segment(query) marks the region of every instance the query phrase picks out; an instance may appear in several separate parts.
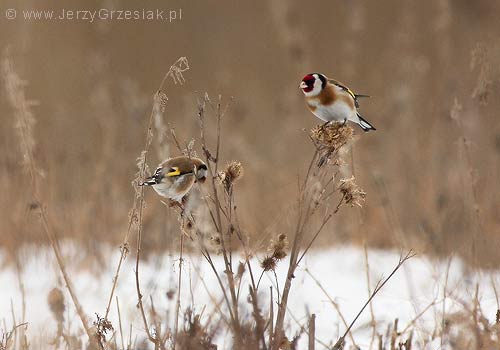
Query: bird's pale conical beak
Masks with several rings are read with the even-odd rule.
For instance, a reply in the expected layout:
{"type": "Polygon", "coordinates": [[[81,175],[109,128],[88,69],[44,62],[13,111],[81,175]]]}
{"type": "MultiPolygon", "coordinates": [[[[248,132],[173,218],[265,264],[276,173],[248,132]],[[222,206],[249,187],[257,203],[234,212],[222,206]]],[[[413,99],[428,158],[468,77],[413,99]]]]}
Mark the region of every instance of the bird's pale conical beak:
{"type": "Polygon", "coordinates": [[[303,81],[302,81],[299,86],[300,89],[304,89],[308,87],[306,83],[303,81]]]}

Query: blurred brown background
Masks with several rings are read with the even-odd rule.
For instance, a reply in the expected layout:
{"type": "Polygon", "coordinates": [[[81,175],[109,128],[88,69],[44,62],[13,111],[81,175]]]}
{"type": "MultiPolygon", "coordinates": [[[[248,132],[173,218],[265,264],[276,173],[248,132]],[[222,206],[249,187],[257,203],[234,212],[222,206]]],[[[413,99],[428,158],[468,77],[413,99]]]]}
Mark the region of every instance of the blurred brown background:
{"type": "MultiPolygon", "coordinates": [[[[0,43],[2,50],[8,47],[18,73],[28,82],[27,95],[40,103],[35,109],[38,163],[45,171],[44,191],[59,235],[76,239],[90,252],[96,252],[102,241],[118,246],[124,234],[133,194],[130,184],[135,172],[135,160],[143,146],[152,97],[167,69],[180,56],[187,56],[190,65],[185,86],[167,85],[168,104],[164,121],[175,128],[180,139],[188,141],[199,136],[196,121],[196,97],[203,92],[235,99],[223,128],[223,158],[228,161],[238,159],[245,165],[245,177],[238,186],[239,211],[248,233],[261,240],[278,230],[276,222],[290,220],[290,207],[296,197],[296,180],[306,169],[313,150],[305,131],[318,122],[306,109],[298,85],[303,75],[312,71],[325,73],[372,97],[362,101],[361,113],[378,128],[376,132],[361,134],[353,149],[354,168],[358,183],[369,195],[361,210],[343,210],[321,238],[324,244],[367,241],[372,246],[386,247],[401,243],[425,252],[441,254],[453,251],[489,267],[500,264],[500,207],[499,203],[500,165],[499,79],[500,75],[500,2],[495,0],[377,1],[227,1],[119,1],[40,1],[2,1],[0,43]],[[22,19],[22,10],[45,9],[59,13],[64,9],[182,9],[182,19],[171,23],[159,21],[31,21],[22,19]],[[16,9],[19,17],[8,21],[3,15],[8,8],[16,9]],[[452,110],[461,123],[451,119],[452,110]]],[[[12,111],[3,92],[0,96],[1,121],[0,126],[0,246],[12,251],[24,242],[45,242],[35,216],[30,213],[31,196],[22,167],[12,111]]],[[[173,232],[164,228],[176,219],[161,205],[152,190],[147,193],[145,246],[162,250],[172,245],[173,232]]],[[[152,168],[160,161],[156,144],[149,163],[152,168]]]]}

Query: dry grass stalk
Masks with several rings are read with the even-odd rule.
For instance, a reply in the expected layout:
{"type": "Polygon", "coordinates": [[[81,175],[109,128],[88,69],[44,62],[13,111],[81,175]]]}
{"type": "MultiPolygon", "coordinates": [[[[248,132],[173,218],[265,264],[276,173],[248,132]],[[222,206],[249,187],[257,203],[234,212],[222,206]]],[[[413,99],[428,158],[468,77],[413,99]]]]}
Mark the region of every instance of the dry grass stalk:
{"type": "MultiPolygon", "coordinates": [[[[340,307],[337,302],[335,302],[320,282],[312,273],[309,269],[306,268],[305,271],[313,280],[327,298],[332,305],[334,307],[342,322],[346,328],[346,329],[350,328],[343,314],[340,309],[340,307]]],[[[349,330],[348,334],[352,343],[353,346],[357,347],[357,346],[351,331],[349,330]]]]}
{"type": "Polygon", "coordinates": [[[345,342],[345,338],[353,326],[364,310],[377,294],[392,277],[406,261],[410,259],[416,255],[410,250],[405,256],[401,256],[396,266],[389,275],[388,277],[383,280],[378,282],[373,291],[366,302],[355,317],[351,323],[347,328],[345,332],[338,340],[333,349],[337,350],[342,348],[345,342]]]}
{"type": "Polygon", "coordinates": [[[316,127],[311,130],[310,137],[316,148],[312,158],[303,183],[299,188],[298,201],[298,218],[296,223],[287,276],[281,295],[281,300],[279,304],[276,322],[274,329],[275,338],[271,348],[275,350],[279,349],[280,340],[285,337],[283,330],[288,299],[295,271],[299,264],[305,256],[325,226],[345,202],[345,195],[341,192],[341,198],[337,205],[334,209],[330,209],[326,202],[340,189],[335,184],[336,174],[341,163],[341,152],[344,146],[353,140],[353,130],[348,126],[337,123],[333,123],[316,127]],[[322,205],[326,209],[319,226],[309,243],[303,249],[302,244],[309,223],[316,212],[322,205]],[[330,175],[333,169],[334,174],[330,175]]]}
{"type": "Polygon", "coordinates": [[[460,130],[460,138],[458,148],[459,156],[463,163],[465,180],[464,183],[470,184],[470,200],[464,195],[464,202],[466,206],[470,206],[474,221],[474,229],[472,237],[472,259],[474,264],[477,265],[478,261],[477,250],[478,239],[485,236],[483,228],[480,205],[479,204],[479,197],[477,185],[478,180],[476,171],[473,165],[473,158],[471,154],[471,143],[467,137],[462,119],[462,106],[456,97],[450,113],[451,119],[456,122],[460,130]]]}
{"type": "Polygon", "coordinates": [[[16,119],[16,128],[19,138],[24,167],[29,176],[32,193],[35,202],[38,208],[43,230],[48,238],[67,288],[83,327],[91,343],[95,341],[95,336],[89,328],[85,314],[79,302],[74,290],[73,284],[67,272],[65,263],[60,250],[57,238],[51,226],[49,219],[48,211],[39,188],[41,171],[37,168],[34,155],[35,140],[34,133],[35,118],[31,108],[35,103],[27,98],[24,89],[27,83],[22,81],[14,69],[13,64],[8,51],[5,51],[3,56],[2,65],[2,73],[5,83],[8,100],[14,110],[14,115],[16,119]]]}
{"type": "Polygon", "coordinates": [[[309,319],[309,323],[308,340],[308,350],[314,350],[315,348],[315,323],[316,315],[314,314],[312,314],[309,319]]]}
{"type": "Polygon", "coordinates": [[[146,332],[150,341],[156,344],[159,342],[159,338],[152,335],[149,329],[142,302],[142,295],[140,291],[139,276],[139,265],[142,234],[142,218],[144,206],[144,187],[138,185],[146,176],[148,172],[147,161],[147,157],[153,138],[152,130],[154,117],[161,113],[165,108],[167,99],[165,94],[162,90],[164,85],[168,78],[171,78],[174,84],[183,84],[185,80],[182,74],[189,69],[188,61],[185,57],[181,57],[173,64],[163,78],[159,88],[153,99],[153,105],[149,119],[147,128],[144,148],[137,160],[138,171],[135,178],[132,183],[135,194],[132,208],[129,213],[129,217],[128,228],[120,248],[121,252],[114,278],[104,318],[107,319],[123,262],[129,251],[129,238],[133,228],[135,227],[137,231],[136,271],[136,287],[138,298],[138,303],[146,332]]]}

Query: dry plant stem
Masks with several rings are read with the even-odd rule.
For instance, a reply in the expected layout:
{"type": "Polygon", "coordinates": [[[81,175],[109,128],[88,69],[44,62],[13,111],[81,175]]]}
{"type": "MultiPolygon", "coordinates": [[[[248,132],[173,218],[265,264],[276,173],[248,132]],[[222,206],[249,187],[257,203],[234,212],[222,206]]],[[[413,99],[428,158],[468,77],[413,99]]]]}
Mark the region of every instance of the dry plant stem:
{"type": "Polygon", "coordinates": [[[57,238],[49,222],[49,216],[44,202],[39,190],[39,181],[38,177],[40,172],[36,165],[33,152],[34,138],[32,127],[34,123],[34,117],[31,111],[31,107],[33,103],[27,100],[23,88],[24,84],[14,70],[12,62],[6,54],[2,63],[2,72],[5,78],[6,88],[9,101],[15,111],[15,115],[18,121],[20,142],[25,162],[25,167],[29,175],[31,188],[34,200],[39,206],[39,213],[43,230],[50,243],[60,270],[77,313],[90,342],[95,339],[87,323],[86,317],[77,297],[71,280],[68,275],[64,261],[58,243],[57,238]]]}
{"type": "MultiPolygon", "coordinates": [[[[309,333],[308,329],[303,325],[305,324],[301,324],[297,318],[289,308],[287,308],[287,311],[290,316],[300,329],[302,329],[306,332],[307,336],[309,333]]],[[[315,340],[318,344],[322,345],[325,349],[330,349],[331,346],[330,346],[325,342],[317,338],[315,338],[315,340]]]]}
{"type": "MultiPolygon", "coordinates": [[[[329,294],[324,288],[320,282],[315,277],[307,267],[305,271],[313,280],[330,302],[335,309],[342,321],[342,322],[346,328],[346,330],[349,326],[345,318],[342,313],[338,304],[333,300],[329,294]]],[[[350,330],[348,333],[351,340],[353,346],[357,346],[350,330]]]]}
{"type": "Polygon", "coordinates": [[[271,285],[270,290],[270,297],[269,316],[269,320],[270,324],[269,329],[269,337],[268,344],[271,345],[272,343],[273,337],[273,333],[274,313],[274,308],[273,289],[271,285]]]}
{"type": "MultiPolygon", "coordinates": [[[[367,286],[368,296],[372,295],[371,294],[371,286],[370,269],[368,256],[368,252],[366,243],[365,241],[363,245],[364,251],[365,265],[365,269],[367,282],[367,286]]],[[[373,308],[373,304],[369,302],[369,307],[371,320],[372,336],[371,336],[369,349],[371,350],[373,346],[375,340],[376,332],[376,322],[374,313],[373,308]]],[[[354,160],[353,162],[353,170],[354,168],[354,160]]],[[[353,151],[352,148],[351,151],[353,151]]]]}
{"type": "MultiPolygon", "coordinates": [[[[124,237],[121,248],[121,253],[115,274],[113,279],[113,283],[105,313],[104,319],[107,319],[118,280],[119,274],[124,260],[128,252],[129,237],[132,229],[137,220],[137,212],[138,202],[140,202],[140,210],[142,214],[142,205],[144,194],[144,188],[141,186],[139,196],[135,196],[132,208],[130,213],[127,231],[124,237]]],[[[141,166],[139,170],[138,176],[135,180],[136,182],[145,176],[147,164],[147,157],[152,141],[152,130],[154,117],[158,106],[155,100],[149,118],[144,148],[142,154],[141,166]]],[[[181,85],[184,81],[182,74],[182,70],[179,74],[180,67],[185,64],[186,70],[189,69],[188,62],[185,57],[180,57],[170,68],[168,72],[164,76],[159,87],[158,91],[162,90],[167,78],[171,76],[175,83],[179,82],[181,85]]]]}
{"type": "Polygon", "coordinates": [[[174,340],[173,349],[175,350],[176,348],[178,330],[179,318],[181,299],[181,294],[182,272],[183,257],[184,243],[184,234],[182,231],[180,234],[180,248],[179,263],[178,268],[179,266],[178,281],[178,286],[176,306],[175,322],[174,335],[174,340]]]}
{"type": "Polygon", "coordinates": [[[445,330],[445,319],[446,305],[447,291],[448,285],[449,271],[451,266],[452,258],[453,257],[450,257],[447,264],[445,278],[445,282],[443,290],[443,298],[442,313],[441,334],[441,342],[440,344],[442,348],[443,346],[443,341],[444,341],[443,337],[445,330]]]}
{"type": "Polygon", "coordinates": [[[340,349],[340,348],[344,342],[345,338],[353,326],[364,310],[377,294],[392,277],[406,261],[410,259],[416,255],[410,250],[405,256],[401,256],[396,266],[387,278],[377,284],[373,292],[353,320],[342,336],[338,340],[333,349],[340,349]]]}
{"type": "MultiPolygon", "coordinates": [[[[215,157],[211,156],[206,143],[204,117],[205,119],[205,109],[207,101],[213,107],[206,93],[202,102],[198,101],[199,106],[198,115],[200,123],[200,127],[202,148],[204,150],[206,162],[211,180],[212,194],[215,205],[216,221],[216,228],[220,236],[221,247],[225,268],[225,272],[227,277],[231,301],[230,309],[232,309],[232,321],[235,334],[236,343],[241,344],[241,334],[238,310],[238,303],[236,293],[236,286],[234,280],[234,275],[231,262],[229,256],[224,237],[224,232],[222,222],[219,194],[217,188],[216,181],[218,169],[221,134],[221,120],[225,112],[221,113],[221,107],[220,96],[215,110],[217,122],[216,148],[215,157]]],[[[215,267],[213,266],[214,272],[215,267]]]]}
{"type": "Polygon", "coordinates": [[[316,315],[314,314],[312,314],[309,320],[308,342],[308,350],[314,350],[315,348],[315,321],[316,315]]]}
{"type": "Polygon", "coordinates": [[[231,319],[231,323],[233,326],[235,321],[234,317],[233,312],[231,308],[231,304],[227,295],[226,290],[226,289],[218,272],[208,250],[204,249],[203,251],[202,249],[202,254],[208,263],[215,275],[222,292],[227,305],[229,314],[231,319]]]}
{"type": "Polygon", "coordinates": [[[139,207],[140,208],[139,213],[139,224],[137,238],[136,258],[135,271],[135,275],[136,289],[138,301],[137,305],[140,311],[143,322],[144,327],[149,340],[154,344],[156,348],[158,342],[152,335],[150,331],[144,309],[142,300],[143,296],[141,292],[140,286],[139,271],[139,267],[141,247],[142,233],[142,219],[143,205],[144,201],[141,199],[139,207]]]}
{"type": "Polygon", "coordinates": [[[490,282],[492,286],[492,288],[494,292],[495,297],[497,305],[497,310],[500,310],[500,303],[499,296],[496,285],[494,278],[492,274],[490,274],[490,282]]]}
{"type": "MultiPolygon", "coordinates": [[[[284,320],[287,309],[286,307],[293,277],[296,269],[316,239],[330,219],[337,213],[344,200],[343,195],[334,211],[326,214],[319,228],[314,235],[311,241],[309,242],[304,251],[299,257],[303,237],[305,233],[305,228],[323,200],[327,199],[329,196],[324,196],[326,189],[333,181],[333,177],[328,180],[321,191],[319,198],[315,200],[310,192],[309,185],[309,180],[313,172],[314,165],[319,155],[319,150],[317,147],[310,163],[302,186],[299,185],[298,212],[299,212],[290,258],[289,266],[285,283],[279,305],[275,328],[274,329],[275,338],[271,348],[278,349],[280,341],[284,336],[283,332],[284,320]]],[[[327,172],[323,171],[316,175],[323,184],[327,172]]]]}
{"type": "MultiPolygon", "coordinates": [[[[21,324],[14,325],[10,331],[9,331],[5,334],[3,334],[2,342],[0,344],[0,348],[8,349],[10,346],[10,342],[12,338],[12,337],[17,331],[17,329],[23,326],[28,326],[28,323],[19,323],[21,324]]],[[[5,319],[4,321],[4,325],[5,329],[7,329],[5,323],[5,319]]]]}
{"type": "MultiPolygon", "coordinates": [[[[303,228],[308,219],[307,216],[304,220],[302,208],[304,200],[307,202],[308,196],[307,187],[312,168],[318,154],[317,150],[313,156],[302,187],[299,187],[298,209],[299,215],[296,225],[294,239],[290,255],[289,268],[288,266],[287,276],[281,297],[281,302],[279,303],[274,332],[274,341],[271,345],[273,350],[278,350],[281,342],[284,336],[284,321],[287,308],[286,308],[293,278],[297,266],[297,260],[299,251],[303,237],[303,228]]],[[[308,207],[307,210],[308,212],[310,204],[306,203],[308,207]]]]}
{"type": "Polygon", "coordinates": [[[121,342],[122,349],[125,349],[123,333],[122,323],[120,309],[119,305],[118,296],[116,296],[116,303],[118,318],[119,323],[119,327],[121,342]]]}
{"type": "Polygon", "coordinates": [[[439,301],[435,300],[434,300],[426,306],[421,312],[414,317],[400,333],[401,334],[405,334],[410,328],[414,326],[419,319],[427,312],[430,308],[439,303],[439,301]]]}
{"type": "Polygon", "coordinates": [[[203,285],[211,301],[215,306],[215,307],[224,323],[228,326],[230,326],[230,323],[226,318],[220,306],[221,303],[227,300],[227,298],[222,297],[222,302],[217,302],[217,301],[210,291],[210,290],[206,284],[206,283],[198,268],[194,265],[193,266],[195,270],[195,271],[202,282],[203,285]]]}

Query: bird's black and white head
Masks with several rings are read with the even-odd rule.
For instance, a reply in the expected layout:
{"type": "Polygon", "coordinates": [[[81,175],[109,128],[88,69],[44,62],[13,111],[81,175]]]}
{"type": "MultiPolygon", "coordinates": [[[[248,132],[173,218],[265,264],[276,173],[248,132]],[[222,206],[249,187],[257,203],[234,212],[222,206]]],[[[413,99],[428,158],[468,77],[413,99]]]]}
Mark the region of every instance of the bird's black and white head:
{"type": "Polygon", "coordinates": [[[195,172],[196,182],[203,183],[205,182],[207,176],[208,170],[207,165],[200,160],[198,159],[193,159],[193,161],[195,165],[195,172]]]}
{"type": "Polygon", "coordinates": [[[327,78],[323,74],[317,73],[311,73],[304,76],[299,86],[299,87],[303,92],[306,96],[316,96],[326,87],[327,83],[327,78]]]}

